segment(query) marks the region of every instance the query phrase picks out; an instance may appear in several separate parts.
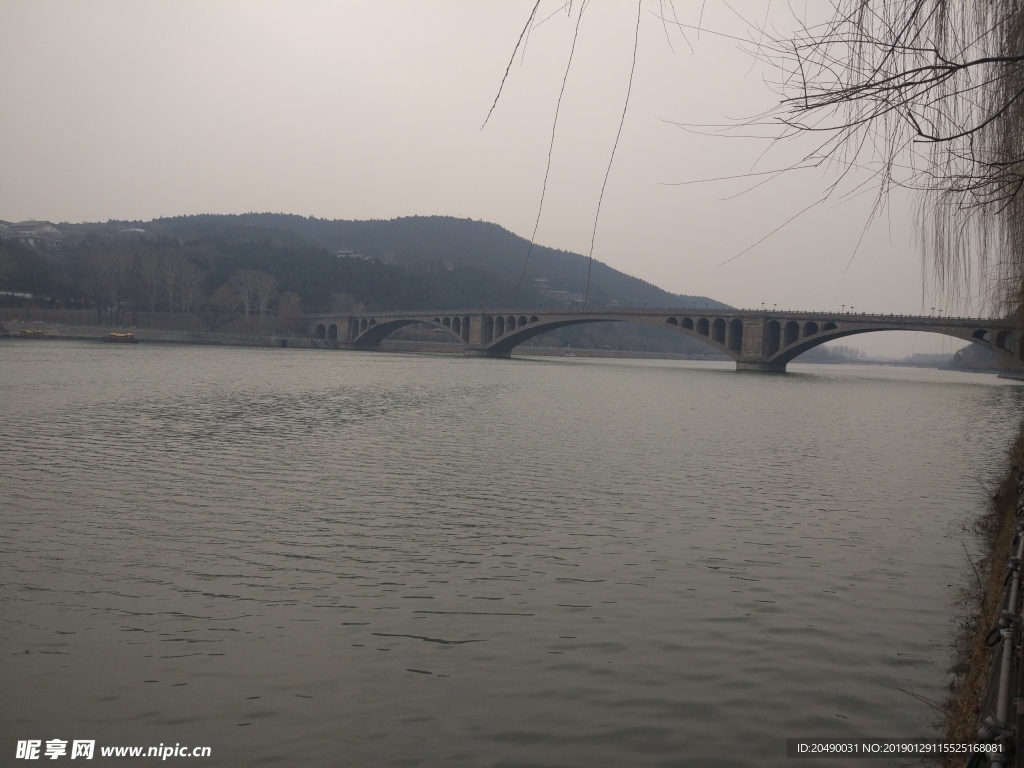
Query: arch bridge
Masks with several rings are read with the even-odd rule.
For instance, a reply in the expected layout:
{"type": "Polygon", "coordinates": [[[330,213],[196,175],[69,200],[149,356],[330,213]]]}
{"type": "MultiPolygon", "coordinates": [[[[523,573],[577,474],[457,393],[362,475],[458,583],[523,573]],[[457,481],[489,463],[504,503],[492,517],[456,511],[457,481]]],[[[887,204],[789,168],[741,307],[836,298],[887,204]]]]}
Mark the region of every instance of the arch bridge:
{"type": "Polygon", "coordinates": [[[1024,359],[1024,338],[1009,319],[863,314],[843,312],[798,312],[746,310],[644,309],[595,308],[587,311],[538,309],[384,312],[318,315],[308,318],[310,335],[330,348],[373,349],[399,328],[418,323],[437,329],[452,341],[462,344],[467,355],[509,358],[514,348],[536,336],[562,327],[595,322],[631,322],[671,329],[702,342],[736,361],[737,370],[784,372],[789,361],[819,344],[859,334],[881,331],[917,331],[937,333],[978,344],[1000,354],[1005,363],[1019,368],[1024,359]]]}

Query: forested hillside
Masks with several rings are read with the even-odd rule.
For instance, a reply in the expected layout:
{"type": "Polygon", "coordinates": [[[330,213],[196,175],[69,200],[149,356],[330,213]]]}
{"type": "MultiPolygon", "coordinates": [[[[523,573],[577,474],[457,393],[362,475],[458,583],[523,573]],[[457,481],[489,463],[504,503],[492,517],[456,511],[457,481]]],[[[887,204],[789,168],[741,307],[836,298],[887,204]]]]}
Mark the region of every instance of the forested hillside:
{"type": "MultiPolygon", "coordinates": [[[[258,328],[302,329],[301,314],[359,309],[401,310],[439,307],[450,308],[580,306],[588,264],[585,256],[536,246],[520,283],[529,243],[495,224],[445,217],[416,217],[383,221],[339,221],[273,214],[250,214],[238,216],[203,215],[138,222],[118,221],[53,226],[46,222],[0,223],[0,304],[7,306],[95,310],[97,320],[109,325],[134,325],[143,313],[188,315],[211,331],[233,326],[258,328]]],[[[673,294],[594,261],[588,306],[725,306],[708,298],[673,294]]],[[[540,341],[560,345],[688,352],[696,343],[672,334],[667,338],[652,329],[601,328],[563,329],[540,341]]]]}
{"type": "MultiPolygon", "coordinates": [[[[552,289],[581,294],[586,288],[588,259],[582,255],[535,245],[526,264],[529,241],[493,223],[441,216],[359,221],[317,219],[292,215],[263,213],[234,216],[197,216],[162,219],[154,222],[192,239],[227,235],[240,226],[252,230],[289,231],[330,252],[347,250],[413,270],[429,269],[433,267],[478,269],[503,279],[509,293],[527,267],[520,287],[508,300],[511,305],[529,304],[536,298],[531,291],[537,278],[547,279],[552,289]]],[[[674,294],[612,268],[598,261],[593,261],[589,302],[596,306],[604,306],[614,301],[623,306],[690,306],[694,305],[725,306],[705,297],[674,294]]]]}

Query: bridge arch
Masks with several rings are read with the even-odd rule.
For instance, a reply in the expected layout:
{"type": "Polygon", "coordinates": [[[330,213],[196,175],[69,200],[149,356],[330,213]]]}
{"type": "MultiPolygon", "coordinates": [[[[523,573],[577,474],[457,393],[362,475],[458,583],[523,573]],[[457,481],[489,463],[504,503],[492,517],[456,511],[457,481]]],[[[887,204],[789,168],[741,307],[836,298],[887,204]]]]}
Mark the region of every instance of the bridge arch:
{"type": "Polygon", "coordinates": [[[671,323],[668,316],[646,316],[634,318],[627,318],[596,314],[576,315],[570,318],[563,317],[557,320],[537,322],[536,316],[532,317],[526,326],[506,327],[504,335],[500,337],[497,332],[485,351],[488,356],[507,357],[518,346],[539,335],[561,328],[575,325],[610,322],[631,322],[675,330],[692,339],[710,347],[714,351],[736,359],[739,355],[742,345],[744,322],[739,318],[727,320],[720,317],[715,319],[714,324],[702,317],[695,332],[693,320],[688,317],[690,327],[671,323]],[[703,334],[699,330],[701,321],[706,329],[703,334]],[[712,334],[719,336],[722,341],[716,341],[712,334]]]}
{"type": "Polygon", "coordinates": [[[796,342],[799,336],[799,323],[792,320],[787,322],[784,328],[783,339],[783,345],[788,346],[796,342]]]}
{"type": "Polygon", "coordinates": [[[350,327],[359,331],[354,338],[350,338],[352,345],[357,348],[364,349],[375,348],[385,339],[403,327],[419,324],[441,331],[447,336],[457,342],[464,343],[468,340],[469,324],[469,318],[454,318],[460,321],[461,333],[454,331],[452,318],[448,317],[449,322],[446,326],[441,318],[437,318],[435,322],[417,318],[389,320],[378,322],[372,318],[368,319],[364,318],[353,322],[350,327]]]}
{"type": "Polygon", "coordinates": [[[711,339],[719,344],[725,345],[726,340],[726,323],[724,319],[720,317],[711,322],[711,339]]]}
{"type": "MultiPolygon", "coordinates": [[[[836,323],[828,322],[823,325],[821,331],[813,335],[802,337],[789,344],[783,344],[781,349],[771,352],[770,343],[765,351],[768,355],[764,369],[779,370],[784,371],[787,363],[813,348],[828,342],[857,335],[897,331],[923,331],[895,324],[891,327],[878,326],[866,327],[839,328],[836,323]]],[[[966,342],[973,342],[992,350],[1014,356],[1024,362],[1024,344],[1022,344],[1019,356],[1013,351],[1001,348],[993,341],[988,329],[979,329],[973,332],[968,328],[961,329],[937,326],[922,332],[948,336],[966,342]]],[[[769,325],[768,333],[770,341],[771,330],[769,325]]]]}

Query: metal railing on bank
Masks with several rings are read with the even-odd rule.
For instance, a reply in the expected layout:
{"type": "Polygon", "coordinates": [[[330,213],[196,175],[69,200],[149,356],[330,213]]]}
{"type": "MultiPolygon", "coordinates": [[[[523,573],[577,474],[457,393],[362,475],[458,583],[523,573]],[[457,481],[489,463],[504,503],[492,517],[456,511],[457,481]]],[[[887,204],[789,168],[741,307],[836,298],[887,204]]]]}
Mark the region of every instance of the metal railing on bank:
{"type": "Polygon", "coordinates": [[[1000,744],[1002,748],[999,753],[974,753],[965,763],[966,768],[980,768],[987,764],[995,768],[1024,767],[1024,750],[1017,745],[1024,728],[1024,679],[1021,655],[1021,583],[1024,564],[1024,468],[1014,468],[1017,473],[1014,539],[1011,546],[1011,556],[1007,564],[1002,597],[997,614],[998,618],[986,638],[985,644],[993,649],[990,661],[988,680],[980,704],[980,724],[977,735],[977,742],[1000,744]]]}

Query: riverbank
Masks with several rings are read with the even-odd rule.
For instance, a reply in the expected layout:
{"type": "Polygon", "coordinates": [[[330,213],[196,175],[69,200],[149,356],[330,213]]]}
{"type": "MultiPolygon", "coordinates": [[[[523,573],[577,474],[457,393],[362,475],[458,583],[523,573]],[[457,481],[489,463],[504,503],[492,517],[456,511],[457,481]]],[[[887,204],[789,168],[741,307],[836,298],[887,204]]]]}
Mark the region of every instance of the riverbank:
{"type": "Polygon", "coordinates": [[[149,343],[193,344],[222,346],[257,347],[277,347],[288,346],[289,338],[275,335],[213,333],[207,332],[114,326],[89,326],[52,323],[40,321],[26,321],[8,320],[0,324],[0,336],[9,336],[13,338],[23,338],[24,332],[31,332],[31,341],[62,340],[85,341],[106,341],[110,333],[132,333],[137,341],[149,343]]]}
{"type": "MultiPolygon", "coordinates": [[[[987,704],[992,697],[991,680],[999,643],[993,649],[986,644],[986,638],[997,621],[1007,578],[1016,525],[1017,493],[1018,476],[1024,464],[1024,423],[1021,423],[1016,439],[1009,452],[1001,482],[990,498],[988,510],[967,526],[967,531],[982,539],[985,555],[980,562],[972,562],[976,580],[963,588],[959,606],[962,612],[954,641],[952,675],[945,707],[945,736],[951,742],[973,742],[977,737],[979,722],[987,712],[987,704]]],[[[961,755],[948,757],[944,764],[948,768],[960,768],[964,761],[961,755]]]]}

